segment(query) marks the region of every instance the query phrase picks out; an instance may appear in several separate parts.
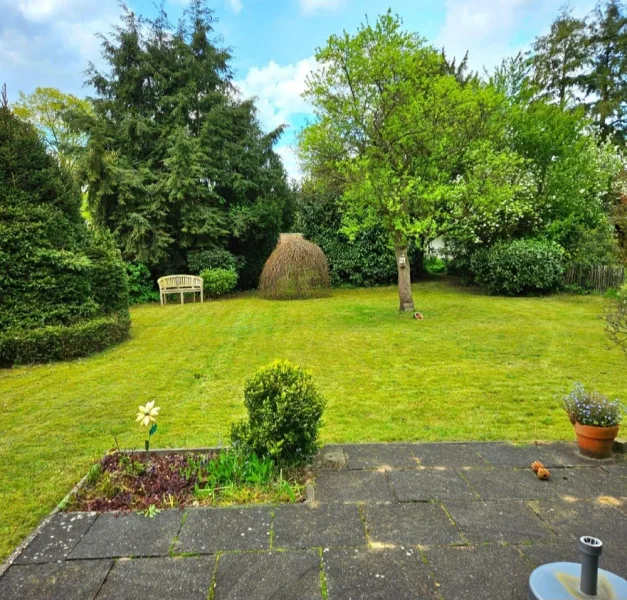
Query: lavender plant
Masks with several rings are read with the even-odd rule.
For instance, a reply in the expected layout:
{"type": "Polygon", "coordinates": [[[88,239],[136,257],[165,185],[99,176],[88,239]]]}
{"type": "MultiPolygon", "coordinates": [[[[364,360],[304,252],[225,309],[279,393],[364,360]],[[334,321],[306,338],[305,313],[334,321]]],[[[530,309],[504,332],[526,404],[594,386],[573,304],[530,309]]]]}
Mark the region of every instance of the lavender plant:
{"type": "Polygon", "coordinates": [[[564,397],[562,402],[572,424],[578,423],[584,425],[602,427],[612,427],[620,424],[626,408],[618,399],[610,400],[598,391],[587,391],[582,383],[576,383],[573,390],[568,395],[564,397]]]}

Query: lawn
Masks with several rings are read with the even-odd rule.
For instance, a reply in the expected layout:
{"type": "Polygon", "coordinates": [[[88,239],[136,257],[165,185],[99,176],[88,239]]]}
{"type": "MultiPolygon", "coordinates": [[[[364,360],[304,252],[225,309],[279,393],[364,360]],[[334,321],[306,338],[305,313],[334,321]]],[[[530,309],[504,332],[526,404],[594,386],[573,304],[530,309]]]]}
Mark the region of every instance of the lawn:
{"type": "Polygon", "coordinates": [[[251,293],[220,301],[164,307],[150,304],[133,309],[132,340],[101,354],[74,362],[0,371],[0,558],[5,557],[104,452],[118,443],[120,447],[140,447],[144,438],[134,421],[137,405],[153,398],[162,407],[159,430],[153,439],[154,447],[211,445],[226,439],[231,421],[243,416],[242,392],[245,379],[259,366],[282,357],[311,369],[328,402],[322,439],[328,442],[423,440],[510,440],[519,441],[571,439],[573,432],[555,397],[577,380],[619,397],[627,387],[627,363],[620,351],[608,351],[600,314],[606,301],[602,298],[560,296],[530,299],[509,299],[484,296],[445,280],[416,284],[414,290],[416,304],[426,317],[422,322],[396,312],[397,298],[395,288],[336,290],[329,299],[270,303],[251,293]]]}

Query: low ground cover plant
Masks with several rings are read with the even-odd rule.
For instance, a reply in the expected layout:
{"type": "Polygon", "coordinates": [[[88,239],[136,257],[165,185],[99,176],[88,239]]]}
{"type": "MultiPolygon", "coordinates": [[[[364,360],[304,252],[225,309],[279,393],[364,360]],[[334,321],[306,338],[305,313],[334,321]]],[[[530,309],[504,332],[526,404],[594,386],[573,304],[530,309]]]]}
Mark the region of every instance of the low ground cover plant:
{"type": "Polygon", "coordinates": [[[573,425],[577,423],[581,425],[601,427],[612,427],[619,425],[625,412],[625,408],[619,400],[611,400],[596,390],[590,391],[586,390],[583,384],[577,383],[569,394],[563,398],[563,406],[568,415],[570,420],[573,425]]]}

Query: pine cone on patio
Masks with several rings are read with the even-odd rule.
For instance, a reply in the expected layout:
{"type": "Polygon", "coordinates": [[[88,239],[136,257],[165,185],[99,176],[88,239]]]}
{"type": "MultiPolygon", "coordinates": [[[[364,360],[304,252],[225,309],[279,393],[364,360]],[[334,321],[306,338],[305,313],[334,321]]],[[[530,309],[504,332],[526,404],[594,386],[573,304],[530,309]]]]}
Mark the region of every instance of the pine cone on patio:
{"type": "Polygon", "coordinates": [[[531,468],[534,473],[538,473],[539,470],[544,468],[544,465],[539,461],[535,461],[531,464],[531,468]]]}
{"type": "Polygon", "coordinates": [[[551,476],[551,474],[549,470],[543,467],[542,467],[537,470],[537,475],[538,479],[543,480],[548,480],[551,476]]]}

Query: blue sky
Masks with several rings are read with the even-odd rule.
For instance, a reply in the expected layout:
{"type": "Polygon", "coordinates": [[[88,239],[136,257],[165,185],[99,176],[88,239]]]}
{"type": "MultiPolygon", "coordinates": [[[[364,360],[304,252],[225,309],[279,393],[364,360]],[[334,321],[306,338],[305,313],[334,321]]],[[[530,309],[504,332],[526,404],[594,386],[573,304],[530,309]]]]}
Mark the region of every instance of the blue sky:
{"type": "MultiPolygon", "coordinates": [[[[267,130],[285,122],[291,127],[278,146],[290,174],[298,176],[298,167],[291,146],[297,130],[307,118],[310,109],[300,96],[307,73],[315,66],[313,58],[315,48],[323,44],[330,34],[345,30],[354,31],[367,15],[372,19],[389,8],[402,17],[408,30],[417,31],[435,45],[445,47],[450,55],[462,56],[467,49],[474,69],[491,68],[504,57],[528,46],[535,36],[545,33],[562,4],[563,0],[213,0],[212,5],[219,20],[217,31],[226,45],[232,48],[237,83],[243,95],[257,97],[260,120],[267,130]]],[[[90,90],[83,87],[84,71],[89,61],[100,63],[99,41],[94,34],[109,31],[119,12],[117,0],[0,0],[0,83],[7,82],[10,101],[16,99],[19,91],[32,92],[36,86],[53,86],[77,95],[89,95],[90,90]]],[[[154,10],[152,0],[128,0],[129,6],[138,13],[151,14],[154,10]]],[[[174,21],[181,13],[187,0],[166,0],[165,9],[174,21]]],[[[578,14],[585,14],[592,8],[593,0],[572,0],[572,4],[578,14]]]]}

